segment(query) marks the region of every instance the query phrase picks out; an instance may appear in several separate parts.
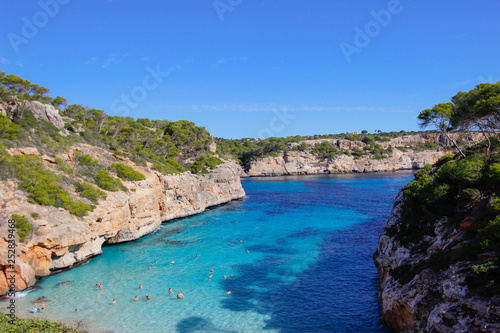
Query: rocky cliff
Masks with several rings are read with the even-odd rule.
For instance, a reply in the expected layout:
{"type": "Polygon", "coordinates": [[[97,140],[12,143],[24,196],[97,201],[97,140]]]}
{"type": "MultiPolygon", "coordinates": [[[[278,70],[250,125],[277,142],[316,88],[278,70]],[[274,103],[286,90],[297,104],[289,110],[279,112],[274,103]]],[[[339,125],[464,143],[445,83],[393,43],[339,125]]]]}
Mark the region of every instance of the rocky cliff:
{"type": "MultiPolygon", "coordinates": [[[[287,151],[275,157],[271,156],[255,160],[245,165],[245,172],[249,177],[262,176],[298,175],[344,173],[387,172],[422,168],[427,164],[435,163],[441,156],[452,151],[452,143],[443,135],[439,133],[423,133],[416,135],[407,135],[391,139],[390,141],[376,143],[384,149],[388,149],[392,152],[387,157],[376,159],[371,155],[357,156],[353,153],[356,149],[361,150],[368,145],[359,141],[340,140],[334,139],[308,140],[288,144],[292,151],[287,151]],[[323,159],[311,151],[314,146],[325,141],[334,147],[345,152],[339,155],[332,159],[323,159]],[[427,149],[413,149],[429,143],[442,145],[438,148],[433,150],[427,149]],[[292,150],[304,142],[308,147],[307,151],[292,150]]],[[[479,138],[479,134],[458,135],[453,133],[454,140],[458,138],[463,141],[472,143],[479,138]]]]}
{"type": "MultiPolygon", "coordinates": [[[[34,228],[30,236],[22,243],[16,238],[17,246],[16,263],[14,269],[16,275],[15,282],[16,290],[21,290],[33,285],[38,277],[49,275],[53,271],[73,266],[101,253],[103,243],[118,243],[137,239],[156,230],[162,222],[199,213],[209,207],[242,198],[245,194],[240,182],[241,167],[230,161],[217,166],[213,172],[203,175],[195,175],[188,172],[175,175],[164,175],[147,167],[139,167],[128,159],[112,155],[106,150],[84,144],[78,144],[70,148],[68,153],[58,154],[59,158],[70,163],[75,158],[75,152],[89,154],[98,160],[107,159],[120,159],[120,163],[127,165],[146,176],[145,180],[134,182],[123,182],[130,191],[106,192],[107,200],[101,200],[95,209],[83,218],[79,218],[62,209],[49,206],[42,206],[30,203],[25,193],[17,189],[17,184],[13,181],[0,181],[0,232],[4,237],[0,238],[0,295],[8,292],[7,272],[12,270],[8,265],[7,220],[14,214],[28,216],[34,228]]],[[[16,148],[8,150],[10,154],[25,154],[40,155],[36,148],[16,148]]],[[[44,163],[49,167],[55,163],[52,157],[42,156],[44,163]]]]}
{"type": "Polygon", "coordinates": [[[441,257],[445,264],[445,268],[436,271],[428,266],[443,253],[465,243],[464,238],[469,222],[461,223],[458,227],[453,223],[449,223],[448,216],[436,220],[429,232],[433,236],[426,236],[424,243],[404,245],[389,230],[402,230],[406,222],[403,216],[403,193],[401,192],[396,199],[395,204],[379,241],[379,245],[374,258],[380,277],[379,298],[382,307],[380,320],[400,332],[500,332],[500,299],[496,296],[489,295],[470,289],[466,279],[471,278],[471,262],[463,260],[450,262],[446,257],[441,257]]]}

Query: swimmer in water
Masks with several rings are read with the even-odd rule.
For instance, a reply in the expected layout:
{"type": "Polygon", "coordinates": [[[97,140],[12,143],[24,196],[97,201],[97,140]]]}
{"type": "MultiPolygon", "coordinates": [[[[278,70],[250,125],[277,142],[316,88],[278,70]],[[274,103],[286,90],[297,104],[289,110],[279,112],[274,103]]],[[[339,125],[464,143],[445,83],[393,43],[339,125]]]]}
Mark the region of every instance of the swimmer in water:
{"type": "Polygon", "coordinates": [[[234,275],[232,274],[231,273],[230,278],[234,278],[234,275]]]}
{"type": "Polygon", "coordinates": [[[211,273],[208,278],[210,281],[213,275],[211,273]]]}
{"type": "Polygon", "coordinates": [[[225,279],[227,279],[227,276],[225,275],[222,277],[225,279]]]}
{"type": "Polygon", "coordinates": [[[139,300],[137,294],[135,297],[135,301],[138,301],[139,300]]]}
{"type": "Polygon", "coordinates": [[[142,284],[140,284],[139,289],[142,289],[142,284]]]}
{"type": "Polygon", "coordinates": [[[114,298],[113,301],[110,303],[114,305],[115,303],[116,305],[116,300],[114,298]]]}
{"type": "Polygon", "coordinates": [[[175,260],[172,260],[171,262],[172,264],[175,263],[175,260]]]}
{"type": "Polygon", "coordinates": [[[249,253],[249,250],[247,248],[246,252],[249,253]]]}
{"type": "Polygon", "coordinates": [[[173,293],[172,288],[168,288],[170,289],[168,290],[171,295],[173,293]]]}
{"type": "Polygon", "coordinates": [[[231,294],[231,292],[228,288],[228,291],[225,293],[229,295],[231,294]]]}
{"type": "Polygon", "coordinates": [[[156,264],[157,263],[156,259],[153,264],[156,264]]]}
{"type": "Polygon", "coordinates": [[[185,296],[179,291],[177,295],[178,300],[179,299],[181,299],[185,296]]]}
{"type": "Polygon", "coordinates": [[[147,300],[151,300],[151,298],[147,293],[145,296],[147,300]]]}

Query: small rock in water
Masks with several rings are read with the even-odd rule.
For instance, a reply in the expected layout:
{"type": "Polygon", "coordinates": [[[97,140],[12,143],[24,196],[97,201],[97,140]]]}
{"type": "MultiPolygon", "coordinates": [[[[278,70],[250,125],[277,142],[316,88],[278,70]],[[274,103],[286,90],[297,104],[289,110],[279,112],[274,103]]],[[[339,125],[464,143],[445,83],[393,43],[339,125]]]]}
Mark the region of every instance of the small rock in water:
{"type": "Polygon", "coordinates": [[[52,301],[48,298],[44,296],[42,296],[34,301],[37,303],[44,302],[50,302],[52,301]]]}
{"type": "Polygon", "coordinates": [[[56,287],[70,286],[74,284],[74,280],[67,280],[69,281],[65,281],[57,283],[55,286],[56,287]]]}

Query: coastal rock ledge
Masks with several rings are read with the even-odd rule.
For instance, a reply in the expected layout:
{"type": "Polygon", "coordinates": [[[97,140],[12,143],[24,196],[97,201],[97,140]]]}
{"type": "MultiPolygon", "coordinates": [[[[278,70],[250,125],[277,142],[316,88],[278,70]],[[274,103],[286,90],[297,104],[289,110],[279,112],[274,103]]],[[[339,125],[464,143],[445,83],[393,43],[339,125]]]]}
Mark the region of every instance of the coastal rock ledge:
{"type": "Polygon", "coordinates": [[[381,321],[399,332],[500,332],[500,299],[496,296],[481,295],[475,291],[468,288],[466,281],[469,262],[459,261],[437,272],[429,268],[423,269],[407,283],[401,283],[393,276],[398,269],[416,270],[435,253],[452,247],[463,239],[464,231],[459,228],[450,228],[446,216],[434,222],[434,230],[435,236],[426,239],[428,246],[427,251],[422,252],[410,245],[406,247],[396,240],[396,236],[389,236],[390,230],[399,230],[402,223],[406,223],[402,217],[403,207],[403,191],[397,197],[391,214],[379,239],[379,244],[373,258],[379,274],[380,283],[378,293],[381,306],[381,321]]]}
{"type": "MultiPolygon", "coordinates": [[[[244,197],[245,193],[240,182],[241,167],[233,162],[226,162],[218,166],[210,173],[203,175],[195,175],[188,172],[175,175],[164,175],[147,167],[139,167],[126,158],[121,161],[147,177],[139,182],[123,182],[129,188],[128,192],[106,192],[107,200],[101,200],[94,210],[82,219],[72,215],[66,210],[49,206],[42,206],[30,203],[25,193],[17,189],[17,184],[12,181],[0,181],[0,231],[2,236],[0,240],[0,295],[8,294],[9,287],[7,277],[15,274],[15,287],[17,291],[25,289],[36,283],[36,278],[46,276],[58,270],[75,266],[102,252],[101,246],[105,243],[117,243],[135,240],[156,230],[163,222],[200,213],[209,207],[221,204],[244,197]],[[16,256],[15,265],[11,268],[8,258],[8,228],[7,221],[14,214],[24,215],[29,218],[34,226],[32,235],[22,242],[16,237],[16,256]]],[[[67,156],[61,156],[65,160],[71,160],[75,151],[89,153],[96,158],[108,153],[96,147],[81,144],[77,147],[73,147],[67,156]]],[[[18,149],[10,154],[28,154],[41,155],[37,151],[18,149]]],[[[45,163],[52,162],[48,158],[45,163]]]]}

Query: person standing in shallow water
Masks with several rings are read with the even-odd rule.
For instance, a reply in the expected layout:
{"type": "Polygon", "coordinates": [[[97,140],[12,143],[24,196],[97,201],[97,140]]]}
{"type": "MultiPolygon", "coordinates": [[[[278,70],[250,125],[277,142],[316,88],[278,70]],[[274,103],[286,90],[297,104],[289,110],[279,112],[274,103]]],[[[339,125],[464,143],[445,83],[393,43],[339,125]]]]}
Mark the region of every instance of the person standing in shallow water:
{"type": "Polygon", "coordinates": [[[177,295],[178,300],[179,299],[181,299],[185,296],[179,291],[177,295]]]}

